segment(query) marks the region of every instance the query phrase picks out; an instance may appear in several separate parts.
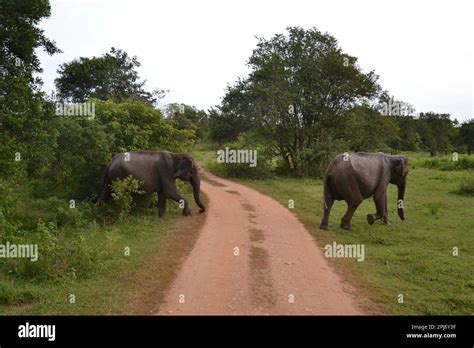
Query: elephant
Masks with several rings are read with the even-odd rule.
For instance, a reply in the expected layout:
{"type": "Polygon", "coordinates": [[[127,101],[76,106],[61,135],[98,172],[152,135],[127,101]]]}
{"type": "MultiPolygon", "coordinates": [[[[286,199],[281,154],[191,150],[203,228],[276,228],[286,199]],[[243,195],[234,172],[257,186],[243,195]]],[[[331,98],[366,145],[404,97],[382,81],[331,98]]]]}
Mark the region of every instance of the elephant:
{"type": "Polygon", "coordinates": [[[401,220],[405,220],[403,203],[408,172],[408,160],[407,156],[388,155],[381,153],[374,153],[358,152],[351,154],[346,153],[338,156],[329,164],[324,177],[324,214],[320,226],[321,230],[328,230],[328,222],[331,208],[335,200],[345,200],[348,206],[347,211],[343,217],[340,225],[343,229],[350,230],[352,216],[359,205],[365,199],[373,196],[376,208],[376,214],[367,214],[367,221],[371,225],[380,218],[384,224],[388,224],[387,197],[387,188],[389,183],[397,185],[398,191],[397,212],[401,220]]]}
{"type": "Polygon", "coordinates": [[[158,193],[158,211],[159,217],[164,216],[166,209],[166,201],[168,198],[180,203],[184,203],[183,215],[190,215],[191,213],[188,203],[177,190],[175,179],[179,179],[183,181],[188,182],[192,185],[194,198],[196,203],[200,208],[199,212],[203,213],[206,209],[200,198],[200,180],[198,170],[194,161],[190,154],[182,153],[174,153],[167,151],[138,151],[121,153],[114,156],[111,162],[106,168],[101,192],[97,201],[97,205],[103,201],[107,201],[111,199],[111,189],[110,185],[114,179],[123,179],[130,176],[143,182],[143,189],[146,194],[158,193]]]}

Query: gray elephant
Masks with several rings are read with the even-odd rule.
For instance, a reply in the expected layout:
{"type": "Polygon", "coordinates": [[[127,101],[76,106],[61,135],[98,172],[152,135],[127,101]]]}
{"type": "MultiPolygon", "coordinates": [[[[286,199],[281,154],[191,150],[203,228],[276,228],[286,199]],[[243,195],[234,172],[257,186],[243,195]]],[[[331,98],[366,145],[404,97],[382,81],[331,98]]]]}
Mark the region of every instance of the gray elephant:
{"type": "Polygon", "coordinates": [[[178,178],[186,182],[190,182],[193,188],[194,199],[200,209],[200,213],[203,213],[206,209],[200,198],[200,180],[198,170],[194,161],[191,155],[183,153],[174,153],[166,151],[140,151],[136,152],[131,152],[121,153],[114,156],[110,164],[106,169],[101,192],[97,201],[97,205],[102,201],[108,201],[111,197],[111,190],[110,185],[114,179],[123,179],[131,175],[134,178],[143,182],[143,189],[147,194],[151,194],[155,192],[158,194],[158,208],[159,216],[162,217],[166,210],[166,201],[168,198],[180,203],[184,203],[183,215],[190,215],[191,211],[187,202],[178,191],[175,182],[178,178]]]}
{"type": "Polygon", "coordinates": [[[358,153],[338,155],[328,166],[324,179],[324,214],[319,228],[327,231],[330,211],[335,200],[345,200],[348,206],[347,211],[341,221],[341,227],[347,230],[351,229],[351,220],[355,211],[363,200],[372,196],[376,206],[376,214],[367,214],[367,222],[372,225],[377,219],[382,219],[383,223],[388,224],[387,197],[387,187],[390,183],[398,186],[398,194],[397,209],[400,219],[404,220],[403,202],[408,171],[408,160],[406,156],[386,155],[382,153],[370,153],[358,152],[358,153]]]}

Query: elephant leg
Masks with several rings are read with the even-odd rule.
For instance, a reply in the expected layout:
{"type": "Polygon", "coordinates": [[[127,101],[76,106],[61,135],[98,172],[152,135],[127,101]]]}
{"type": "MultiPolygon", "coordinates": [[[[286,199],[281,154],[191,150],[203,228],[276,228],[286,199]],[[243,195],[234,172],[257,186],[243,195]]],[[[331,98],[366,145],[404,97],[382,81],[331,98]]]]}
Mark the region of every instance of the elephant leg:
{"type": "Polygon", "coordinates": [[[376,213],[374,214],[368,214],[367,216],[367,220],[370,225],[371,225],[377,220],[383,218],[385,209],[386,197],[386,193],[384,192],[376,192],[373,197],[376,208],[376,213]]]}
{"type": "Polygon", "coordinates": [[[341,228],[348,230],[351,230],[351,220],[355,211],[362,201],[362,199],[354,201],[350,202],[347,202],[348,207],[346,213],[343,217],[341,221],[341,228]]]}
{"type": "Polygon", "coordinates": [[[334,201],[334,199],[330,196],[329,195],[325,197],[324,206],[324,211],[323,218],[322,220],[319,228],[324,230],[328,230],[328,223],[329,219],[330,211],[333,205],[334,201]]]}
{"type": "Polygon", "coordinates": [[[158,193],[158,211],[159,217],[163,217],[166,211],[166,196],[164,193],[160,193],[159,195],[158,193]]]}
{"type": "Polygon", "coordinates": [[[183,211],[183,215],[191,215],[191,211],[189,207],[188,203],[181,195],[178,191],[175,184],[174,183],[168,188],[167,197],[177,202],[181,205],[182,204],[184,204],[183,211]]]}
{"type": "Polygon", "coordinates": [[[108,172],[110,167],[111,166],[107,166],[106,171],[105,169],[104,179],[103,179],[101,192],[96,201],[96,206],[98,206],[101,202],[105,202],[109,201],[112,197],[110,185],[111,183],[108,172]]]}
{"type": "Polygon", "coordinates": [[[389,224],[388,217],[388,213],[387,198],[387,194],[385,191],[384,198],[384,202],[385,200],[384,207],[384,211],[382,220],[384,224],[389,224]]]}

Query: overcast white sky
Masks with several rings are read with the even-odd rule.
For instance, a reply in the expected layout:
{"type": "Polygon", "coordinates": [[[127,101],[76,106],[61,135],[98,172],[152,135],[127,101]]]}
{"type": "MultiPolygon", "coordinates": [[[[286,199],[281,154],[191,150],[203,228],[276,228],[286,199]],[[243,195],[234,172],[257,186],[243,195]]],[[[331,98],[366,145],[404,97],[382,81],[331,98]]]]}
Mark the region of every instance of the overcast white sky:
{"type": "Polygon", "coordinates": [[[219,104],[227,85],[248,73],[246,62],[257,42],[255,36],[270,37],[277,33],[284,33],[287,26],[315,27],[336,37],[344,51],[359,58],[359,64],[364,71],[375,70],[380,77],[379,83],[396,98],[413,104],[417,112],[424,111],[447,112],[460,121],[474,117],[473,92],[473,48],[472,1],[419,1],[415,0],[377,1],[361,1],[245,0],[157,0],[51,0],[52,16],[41,24],[49,38],[55,40],[63,53],[50,57],[43,53],[39,53],[43,69],[44,90],[49,93],[53,88],[58,66],[80,56],[89,57],[102,55],[112,47],[123,49],[131,56],[137,56],[142,65],[139,70],[140,77],[147,80],[146,89],[162,88],[171,90],[163,103],[182,102],[203,109],[219,104]]]}

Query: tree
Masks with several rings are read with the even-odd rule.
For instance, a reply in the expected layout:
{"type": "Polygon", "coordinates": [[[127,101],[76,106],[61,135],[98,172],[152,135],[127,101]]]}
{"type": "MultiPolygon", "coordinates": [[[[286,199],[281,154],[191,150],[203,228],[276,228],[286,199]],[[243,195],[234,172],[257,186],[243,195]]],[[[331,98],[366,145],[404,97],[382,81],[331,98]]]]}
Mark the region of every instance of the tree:
{"type": "Polygon", "coordinates": [[[229,88],[223,100],[222,110],[227,114],[231,113],[244,120],[257,129],[261,136],[271,140],[274,144],[274,150],[282,157],[289,169],[297,171],[301,154],[305,148],[311,148],[314,144],[329,141],[347,121],[344,117],[345,112],[355,106],[364,103],[368,105],[380,95],[381,89],[376,82],[378,78],[374,72],[363,73],[357,65],[357,58],[344,53],[339,46],[335,38],[314,28],[309,30],[290,26],[287,35],[278,34],[269,39],[260,38],[256,48],[248,61],[251,71],[248,78],[239,80],[235,85],[229,88]]]}
{"type": "Polygon", "coordinates": [[[362,151],[381,151],[385,149],[387,143],[391,143],[399,141],[398,133],[399,129],[394,119],[390,117],[382,115],[373,109],[366,105],[360,105],[348,110],[346,114],[348,119],[345,127],[341,129],[340,137],[347,140],[350,150],[355,152],[362,151]]]}
{"type": "Polygon", "coordinates": [[[246,132],[252,128],[252,123],[247,120],[246,115],[232,111],[232,107],[227,107],[221,108],[211,108],[208,113],[209,122],[208,129],[208,136],[210,141],[220,143],[237,140],[238,136],[246,132]]]}
{"type": "Polygon", "coordinates": [[[186,129],[181,130],[173,127],[170,122],[162,118],[161,111],[140,100],[132,99],[124,100],[119,103],[112,100],[103,101],[96,99],[90,99],[96,106],[96,111],[94,119],[87,116],[59,116],[56,128],[58,134],[56,141],[54,161],[50,168],[49,172],[43,176],[49,180],[40,182],[38,190],[45,188],[37,195],[47,195],[52,193],[63,198],[88,199],[93,199],[100,190],[104,169],[114,155],[123,152],[143,150],[167,150],[175,152],[189,151],[193,143],[194,131],[186,129]]]}
{"type": "Polygon", "coordinates": [[[32,77],[34,73],[41,72],[40,63],[36,53],[37,48],[41,48],[51,55],[60,51],[53,41],[49,40],[38,26],[41,20],[50,16],[51,7],[48,0],[1,0],[0,5],[0,176],[17,177],[21,173],[34,174],[48,166],[54,150],[54,143],[55,131],[52,125],[55,121],[51,102],[47,102],[39,90],[41,79],[32,77]]]}
{"type": "Polygon", "coordinates": [[[459,130],[459,139],[461,143],[461,144],[466,146],[468,155],[471,155],[471,151],[474,147],[474,119],[470,119],[470,120],[465,121],[461,126],[459,130]]]}
{"type": "Polygon", "coordinates": [[[423,146],[429,150],[431,156],[433,156],[440,152],[447,154],[452,140],[454,129],[454,123],[450,118],[450,114],[439,114],[431,112],[421,113],[418,122],[418,132],[420,135],[423,146]]]}
{"type": "Polygon", "coordinates": [[[166,122],[162,117],[161,111],[140,100],[130,99],[118,103],[111,100],[105,101],[97,100],[93,100],[97,106],[95,122],[96,120],[105,127],[105,131],[108,135],[111,148],[111,152],[115,154],[121,152],[143,150],[167,150],[175,152],[180,152],[189,151],[194,139],[194,130],[190,129],[176,129],[170,122],[166,122]]]}
{"type": "Polygon", "coordinates": [[[55,84],[58,91],[58,97],[62,100],[78,103],[84,102],[91,98],[95,98],[103,100],[111,99],[120,100],[132,98],[142,100],[152,104],[164,95],[164,90],[156,90],[150,93],[142,89],[146,81],[139,82],[139,77],[136,68],[141,66],[136,56],[130,58],[125,51],[118,49],[112,47],[110,51],[102,56],[89,58],[83,57],[61,65],[57,71],[60,76],[55,80],[55,84]]]}
{"type": "Polygon", "coordinates": [[[399,136],[396,141],[391,143],[392,147],[396,150],[413,151],[417,151],[420,143],[420,136],[417,131],[417,124],[418,120],[411,116],[395,116],[391,118],[393,118],[399,128],[399,136]]]}
{"type": "Polygon", "coordinates": [[[173,127],[177,129],[183,129],[194,130],[195,134],[198,139],[202,139],[207,130],[208,124],[208,116],[205,111],[196,109],[196,107],[184,104],[172,103],[167,106],[164,113],[166,119],[170,121],[173,127]]]}

